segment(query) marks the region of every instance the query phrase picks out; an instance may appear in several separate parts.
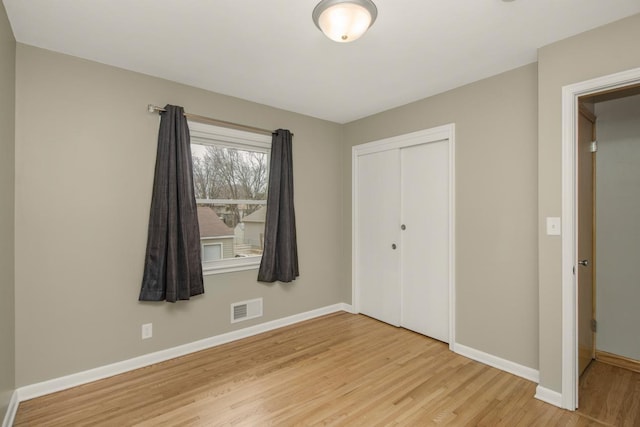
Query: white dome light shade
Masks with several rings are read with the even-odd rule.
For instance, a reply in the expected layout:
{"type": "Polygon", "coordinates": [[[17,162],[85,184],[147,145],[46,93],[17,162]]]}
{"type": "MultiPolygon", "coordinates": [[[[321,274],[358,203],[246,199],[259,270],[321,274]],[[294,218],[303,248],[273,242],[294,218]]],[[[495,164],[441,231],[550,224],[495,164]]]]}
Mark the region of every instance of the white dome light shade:
{"type": "Polygon", "coordinates": [[[355,40],[365,33],[369,26],[371,21],[371,17],[367,10],[355,4],[346,3],[333,6],[327,9],[320,15],[318,24],[326,36],[337,42],[350,42],[355,40]]]}
{"type": "Polygon", "coordinates": [[[313,12],[313,19],[316,25],[328,38],[337,42],[351,42],[363,35],[375,20],[377,15],[377,9],[373,3],[369,0],[323,0],[316,7],[313,12]]]}

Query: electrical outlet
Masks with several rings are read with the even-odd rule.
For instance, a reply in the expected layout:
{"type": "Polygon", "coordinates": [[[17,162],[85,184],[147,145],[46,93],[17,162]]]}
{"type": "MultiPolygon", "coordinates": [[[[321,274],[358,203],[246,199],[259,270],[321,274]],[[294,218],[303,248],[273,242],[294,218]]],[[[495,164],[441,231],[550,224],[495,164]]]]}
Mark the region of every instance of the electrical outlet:
{"type": "Polygon", "coordinates": [[[152,323],[146,323],[148,324],[143,324],[141,330],[141,338],[143,339],[147,339],[152,337],[153,333],[152,327],[152,323]]]}

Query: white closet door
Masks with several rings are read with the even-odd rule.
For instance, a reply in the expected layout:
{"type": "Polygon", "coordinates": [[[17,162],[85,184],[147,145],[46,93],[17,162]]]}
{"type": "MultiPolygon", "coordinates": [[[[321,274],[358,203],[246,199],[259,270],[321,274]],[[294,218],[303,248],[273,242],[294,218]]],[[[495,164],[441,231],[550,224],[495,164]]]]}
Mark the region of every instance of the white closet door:
{"type": "Polygon", "coordinates": [[[364,314],[396,326],[400,326],[400,274],[399,209],[400,167],[399,150],[390,150],[361,155],[357,159],[357,175],[356,192],[357,196],[355,224],[356,255],[359,310],[364,314]]]}
{"type": "Polygon", "coordinates": [[[445,342],[449,341],[449,168],[448,140],[401,148],[401,222],[406,228],[401,232],[402,310],[401,326],[445,342]]]}

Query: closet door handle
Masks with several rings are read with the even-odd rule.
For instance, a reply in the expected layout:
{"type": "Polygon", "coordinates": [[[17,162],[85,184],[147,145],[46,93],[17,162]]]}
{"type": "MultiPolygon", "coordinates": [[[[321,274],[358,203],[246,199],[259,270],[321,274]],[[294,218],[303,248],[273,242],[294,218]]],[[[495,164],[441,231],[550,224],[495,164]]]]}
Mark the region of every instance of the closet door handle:
{"type": "Polygon", "coordinates": [[[579,264],[582,266],[587,267],[589,265],[589,261],[586,259],[582,260],[579,260],[578,263],[579,264]]]}
{"type": "Polygon", "coordinates": [[[397,247],[397,246],[394,242],[391,246],[394,251],[397,247]]]}

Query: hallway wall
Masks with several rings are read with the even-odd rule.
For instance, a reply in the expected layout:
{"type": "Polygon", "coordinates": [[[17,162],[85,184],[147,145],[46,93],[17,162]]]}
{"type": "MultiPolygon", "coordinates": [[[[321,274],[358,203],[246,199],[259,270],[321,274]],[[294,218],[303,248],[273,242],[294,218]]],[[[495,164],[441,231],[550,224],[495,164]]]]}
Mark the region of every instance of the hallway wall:
{"type": "Polygon", "coordinates": [[[640,321],[640,280],[637,275],[640,250],[640,146],[640,95],[595,104],[598,151],[596,157],[596,315],[598,326],[596,337],[597,350],[640,360],[640,340],[637,332],[640,321]]]}

